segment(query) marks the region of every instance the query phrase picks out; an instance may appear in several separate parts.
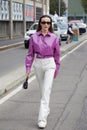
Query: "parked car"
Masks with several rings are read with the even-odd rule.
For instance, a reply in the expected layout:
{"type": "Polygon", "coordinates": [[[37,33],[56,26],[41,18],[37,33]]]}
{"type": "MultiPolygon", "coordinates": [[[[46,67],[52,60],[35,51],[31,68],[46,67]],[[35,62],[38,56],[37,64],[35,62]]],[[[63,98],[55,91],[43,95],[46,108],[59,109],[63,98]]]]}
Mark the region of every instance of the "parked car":
{"type": "Polygon", "coordinates": [[[69,24],[65,23],[61,22],[63,23],[58,23],[61,33],[60,32],[60,37],[62,41],[65,40],[67,40],[68,36],[67,32],[68,26],[68,25],[69,24]]]}
{"type": "Polygon", "coordinates": [[[86,32],[86,24],[84,23],[80,20],[72,20],[70,21],[69,22],[69,23],[73,23],[72,24],[77,26],[79,29],[79,33],[80,35],[86,32]]]}
{"type": "MultiPolygon", "coordinates": [[[[38,25],[38,22],[34,22],[36,23],[32,24],[28,31],[27,30],[24,36],[24,47],[27,49],[29,46],[29,40],[31,36],[31,35],[35,33],[38,25]]],[[[60,46],[61,44],[60,33],[61,33],[60,29],[57,23],[56,22],[52,22],[53,29],[55,34],[57,35],[60,40],[60,46]]]]}

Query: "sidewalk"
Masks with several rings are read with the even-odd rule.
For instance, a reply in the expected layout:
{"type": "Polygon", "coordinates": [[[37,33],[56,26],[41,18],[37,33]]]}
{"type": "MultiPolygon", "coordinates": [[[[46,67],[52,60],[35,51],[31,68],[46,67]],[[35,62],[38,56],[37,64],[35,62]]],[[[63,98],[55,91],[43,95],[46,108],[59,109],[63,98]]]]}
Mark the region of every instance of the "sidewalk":
{"type": "Polygon", "coordinates": [[[19,46],[24,44],[24,43],[23,39],[25,38],[20,38],[14,39],[16,38],[12,39],[8,39],[0,41],[0,51],[3,50],[14,47],[19,46]]]}
{"type": "MultiPolygon", "coordinates": [[[[13,71],[6,75],[0,78],[0,96],[1,96],[7,92],[10,92],[8,91],[14,88],[18,86],[16,85],[22,84],[25,79],[25,66],[21,66],[21,68],[16,69],[18,70],[13,71]]],[[[79,41],[77,43],[73,42],[68,44],[66,44],[62,47],[61,45],[61,56],[63,56],[66,52],[79,45],[80,43],[81,45],[81,42],[87,39],[87,37],[85,33],[80,39],[79,37],[79,41]]],[[[15,44],[9,43],[11,44],[5,45],[5,43],[4,41],[4,46],[1,45],[0,47],[0,51],[2,48],[5,49],[10,47],[14,47],[21,44],[22,46],[23,42],[13,43],[15,44]]],[[[34,73],[33,66],[31,72],[30,76],[34,75],[34,73]]],[[[6,43],[7,44],[7,41],[6,43]]]]}
{"type": "Polygon", "coordinates": [[[24,38],[22,37],[23,38],[18,38],[10,39],[0,40],[0,48],[2,46],[3,47],[9,45],[13,45],[15,43],[22,42],[24,38]]]}

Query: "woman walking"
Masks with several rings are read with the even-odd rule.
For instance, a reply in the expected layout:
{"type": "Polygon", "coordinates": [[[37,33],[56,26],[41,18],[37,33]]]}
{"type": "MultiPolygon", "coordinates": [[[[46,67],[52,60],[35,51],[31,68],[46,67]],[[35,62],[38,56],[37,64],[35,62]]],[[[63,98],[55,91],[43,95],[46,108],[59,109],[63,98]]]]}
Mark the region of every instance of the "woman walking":
{"type": "Polygon", "coordinates": [[[57,36],[53,33],[52,25],[52,21],[51,17],[47,15],[42,15],[40,19],[38,24],[38,28],[35,34],[32,35],[30,39],[30,43],[27,56],[26,57],[26,62],[25,60],[26,66],[26,76],[29,77],[30,71],[33,61],[35,61],[34,65],[36,77],[38,81],[41,91],[41,98],[39,114],[38,119],[38,127],[41,128],[45,128],[47,124],[47,118],[50,112],[50,108],[49,105],[50,101],[50,97],[52,86],[53,80],[58,74],[59,69],[60,65],[60,51],[59,40],[57,36]]]}

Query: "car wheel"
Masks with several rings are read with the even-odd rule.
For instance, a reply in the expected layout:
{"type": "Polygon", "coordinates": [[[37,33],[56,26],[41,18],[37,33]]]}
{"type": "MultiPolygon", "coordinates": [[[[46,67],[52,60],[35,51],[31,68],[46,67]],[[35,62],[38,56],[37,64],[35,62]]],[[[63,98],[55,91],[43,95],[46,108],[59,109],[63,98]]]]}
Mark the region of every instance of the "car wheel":
{"type": "Polygon", "coordinates": [[[25,49],[28,49],[29,45],[28,47],[28,44],[25,44],[25,49]]]}

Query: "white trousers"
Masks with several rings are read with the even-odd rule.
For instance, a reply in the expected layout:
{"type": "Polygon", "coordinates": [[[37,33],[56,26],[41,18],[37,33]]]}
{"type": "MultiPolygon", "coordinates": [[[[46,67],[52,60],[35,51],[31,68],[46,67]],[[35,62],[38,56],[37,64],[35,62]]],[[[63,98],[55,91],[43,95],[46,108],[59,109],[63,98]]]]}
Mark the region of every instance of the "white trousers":
{"type": "Polygon", "coordinates": [[[38,121],[43,120],[45,121],[47,118],[48,114],[50,110],[49,105],[50,97],[52,86],[53,81],[54,77],[54,73],[56,68],[56,65],[53,57],[49,58],[46,58],[42,59],[36,58],[35,60],[35,64],[34,64],[36,76],[41,90],[41,97],[40,108],[39,112],[38,121]]]}

